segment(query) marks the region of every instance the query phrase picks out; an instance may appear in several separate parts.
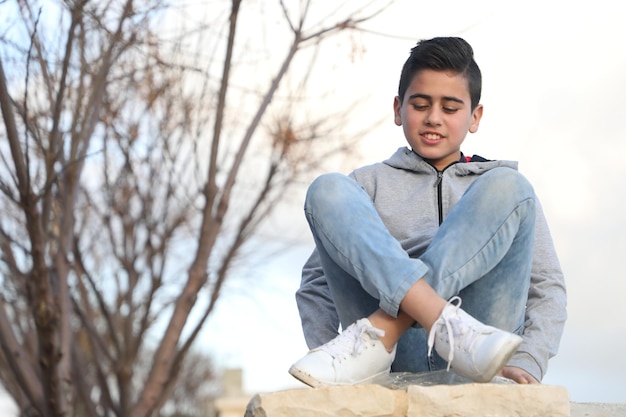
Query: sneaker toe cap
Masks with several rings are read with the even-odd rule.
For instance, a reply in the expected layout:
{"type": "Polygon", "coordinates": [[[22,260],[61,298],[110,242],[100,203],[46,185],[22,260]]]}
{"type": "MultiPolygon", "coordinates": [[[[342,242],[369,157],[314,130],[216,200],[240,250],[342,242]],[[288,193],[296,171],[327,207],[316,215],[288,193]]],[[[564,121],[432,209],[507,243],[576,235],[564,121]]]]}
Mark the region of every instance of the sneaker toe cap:
{"type": "Polygon", "coordinates": [[[335,375],[333,363],[333,359],[328,353],[321,351],[313,351],[292,365],[289,371],[292,375],[309,385],[314,386],[327,385],[334,384],[335,380],[335,375]]]}

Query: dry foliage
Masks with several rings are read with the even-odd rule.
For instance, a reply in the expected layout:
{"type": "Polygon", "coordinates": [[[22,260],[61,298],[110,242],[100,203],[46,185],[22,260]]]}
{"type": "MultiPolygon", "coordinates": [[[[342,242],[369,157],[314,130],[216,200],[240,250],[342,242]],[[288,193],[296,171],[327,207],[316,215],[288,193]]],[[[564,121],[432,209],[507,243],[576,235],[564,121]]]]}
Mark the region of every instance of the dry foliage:
{"type": "Polygon", "coordinates": [[[180,386],[181,375],[191,376],[184,363],[242,249],[293,186],[316,170],[327,155],[346,149],[349,143],[336,129],[345,121],[346,114],[311,116],[304,93],[317,55],[326,38],[353,31],[387,6],[376,2],[348,13],[341,7],[309,24],[312,2],[208,2],[205,7],[175,9],[164,1],[21,1],[0,3],[3,24],[0,35],[0,102],[3,123],[0,128],[0,346],[0,379],[24,416],[156,416],[180,386]],[[182,16],[184,24],[174,24],[172,16],[182,16]],[[201,292],[209,299],[198,303],[201,292]]]}

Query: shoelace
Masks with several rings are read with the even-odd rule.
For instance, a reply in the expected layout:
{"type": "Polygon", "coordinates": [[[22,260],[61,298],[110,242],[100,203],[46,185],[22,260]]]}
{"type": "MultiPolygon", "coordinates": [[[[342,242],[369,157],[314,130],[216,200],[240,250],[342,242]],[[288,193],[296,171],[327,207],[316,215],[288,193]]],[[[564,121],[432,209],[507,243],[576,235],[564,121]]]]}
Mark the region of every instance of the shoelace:
{"type": "Polygon", "coordinates": [[[366,334],[373,339],[377,339],[384,336],[385,334],[384,330],[380,329],[357,322],[350,326],[338,337],[328,344],[324,345],[320,348],[328,353],[334,358],[342,356],[346,354],[355,355],[361,351],[367,342],[362,336],[366,334]]]}
{"type": "Polygon", "coordinates": [[[452,313],[456,313],[460,308],[462,301],[460,297],[456,296],[450,299],[444,308],[444,312],[449,305],[451,305],[455,308],[449,312],[443,313],[433,325],[428,337],[428,356],[431,356],[437,330],[437,326],[441,324],[445,325],[448,335],[450,347],[447,362],[448,362],[447,371],[450,370],[451,363],[454,357],[454,336],[448,315],[452,313]],[[454,301],[458,301],[458,304],[453,304],[454,301]]]}

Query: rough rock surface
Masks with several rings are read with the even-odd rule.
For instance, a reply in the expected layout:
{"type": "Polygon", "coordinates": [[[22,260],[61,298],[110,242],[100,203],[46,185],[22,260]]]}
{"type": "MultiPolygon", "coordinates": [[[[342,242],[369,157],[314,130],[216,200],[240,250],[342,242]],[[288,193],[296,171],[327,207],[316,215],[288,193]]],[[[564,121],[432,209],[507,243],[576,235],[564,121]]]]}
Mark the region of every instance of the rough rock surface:
{"type": "Polygon", "coordinates": [[[443,385],[431,387],[410,386],[407,391],[409,404],[407,413],[407,417],[453,417],[514,416],[540,416],[565,417],[570,416],[570,409],[569,396],[566,389],[558,386],[540,385],[511,385],[489,384],[464,384],[460,385],[443,385]]]}
{"type": "Polygon", "coordinates": [[[407,396],[405,391],[391,389],[378,385],[356,385],[349,386],[309,389],[300,389],[281,391],[269,394],[257,394],[252,398],[247,407],[245,417],[374,417],[384,416],[395,417],[406,417],[407,403],[407,396]]]}
{"type": "Polygon", "coordinates": [[[422,417],[455,416],[472,417],[476,416],[557,417],[570,417],[569,396],[566,389],[558,386],[540,385],[491,384],[471,384],[426,386],[412,385],[404,389],[393,389],[378,385],[364,385],[307,389],[298,389],[255,395],[248,404],[244,417],[422,417]]]}

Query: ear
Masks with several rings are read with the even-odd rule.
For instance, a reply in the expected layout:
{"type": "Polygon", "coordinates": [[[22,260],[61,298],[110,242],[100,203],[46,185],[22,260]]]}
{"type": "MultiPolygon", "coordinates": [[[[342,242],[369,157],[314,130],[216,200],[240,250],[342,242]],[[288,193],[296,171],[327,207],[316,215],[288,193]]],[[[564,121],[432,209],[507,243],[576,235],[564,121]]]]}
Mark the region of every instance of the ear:
{"type": "Polygon", "coordinates": [[[402,124],[401,110],[402,104],[398,95],[394,99],[393,107],[394,109],[394,121],[397,126],[401,126],[402,124]]]}
{"type": "Polygon", "coordinates": [[[473,110],[472,115],[472,120],[469,128],[469,132],[472,133],[476,133],[478,129],[480,121],[482,117],[483,113],[483,106],[482,104],[478,104],[476,108],[473,110]]]}

